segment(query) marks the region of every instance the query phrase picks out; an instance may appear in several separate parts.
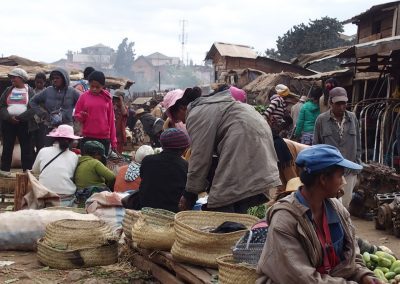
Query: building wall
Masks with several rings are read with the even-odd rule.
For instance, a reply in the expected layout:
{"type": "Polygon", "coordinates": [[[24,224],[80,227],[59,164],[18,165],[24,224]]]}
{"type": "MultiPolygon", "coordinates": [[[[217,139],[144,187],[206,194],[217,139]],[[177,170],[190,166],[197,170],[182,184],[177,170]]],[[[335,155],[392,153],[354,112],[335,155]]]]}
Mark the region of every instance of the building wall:
{"type": "Polygon", "coordinates": [[[385,11],[375,15],[370,15],[367,17],[362,18],[358,24],[358,36],[357,43],[363,43],[376,40],[393,36],[400,34],[400,31],[396,27],[399,19],[395,18],[394,10],[388,10],[390,11],[385,11]],[[396,26],[393,29],[393,24],[396,26]]]}
{"type": "Polygon", "coordinates": [[[132,68],[133,71],[135,76],[135,80],[139,81],[140,80],[147,81],[147,82],[155,80],[156,76],[156,70],[147,62],[143,60],[139,59],[133,63],[132,68]]]}

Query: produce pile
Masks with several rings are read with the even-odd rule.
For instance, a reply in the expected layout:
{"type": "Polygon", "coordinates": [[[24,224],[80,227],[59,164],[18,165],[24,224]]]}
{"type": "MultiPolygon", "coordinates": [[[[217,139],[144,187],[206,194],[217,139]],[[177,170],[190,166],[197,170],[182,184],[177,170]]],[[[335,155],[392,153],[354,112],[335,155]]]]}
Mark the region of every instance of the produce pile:
{"type": "Polygon", "coordinates": [[[363,253],[363,260],[365,264],[369,269],[373,271],[376,277],[386,283],[395,284],[400,282],[400,260],[398,260],[392,255],[388,253],[382,251],[378,251],[373,254],[366,252],[363,253]]]}

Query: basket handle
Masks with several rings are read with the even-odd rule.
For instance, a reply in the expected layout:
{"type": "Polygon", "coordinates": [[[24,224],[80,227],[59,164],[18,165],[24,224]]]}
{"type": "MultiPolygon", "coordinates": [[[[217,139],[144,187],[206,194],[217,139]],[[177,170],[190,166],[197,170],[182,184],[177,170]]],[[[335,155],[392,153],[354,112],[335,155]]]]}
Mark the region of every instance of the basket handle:
{"type": "Polygon", "coordinates": [[[248,239],[246,243],[246,249],[248,249],[250,244],[250,242],[252,238],[253,233],[251,229],[249,231],[249,235],[248,239]]]}

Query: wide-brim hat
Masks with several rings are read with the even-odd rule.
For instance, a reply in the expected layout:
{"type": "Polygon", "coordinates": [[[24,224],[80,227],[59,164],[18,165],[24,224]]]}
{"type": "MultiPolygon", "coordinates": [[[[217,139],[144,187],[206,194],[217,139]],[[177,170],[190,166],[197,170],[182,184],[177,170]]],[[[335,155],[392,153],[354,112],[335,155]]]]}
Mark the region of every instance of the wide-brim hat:
{"type": "Polygon", "coordinates": [[[303,185],[299,177],[296,177],[289,180],[286,185],[285,191],[288,192],[292,192],[298,190],[299,187],[303,185]]]}
{"type": "Polygon", "coordinates": [[[169,110],[178,100],[182,98],[184,94],[184,90],[178,89],[177,89],[169,92],[165,95],[161,104],[166,110],[166,113],[168,117],[172,118],[169,110]]]}
{"type": "Polygon", "coordinates": [[[64,124],[63,124],[59,126],[47,135],[48,137],[59,138],[77,139],[81,139],[82,137],[74,135],[74,131],[72,126],[64,124]]]}
{"type": "Polygon", "coordinates": [[[136,110],[135,114],[136,116],[142,114],[146,112],[143,108],[139,108],[141,109],[136,110]]]}

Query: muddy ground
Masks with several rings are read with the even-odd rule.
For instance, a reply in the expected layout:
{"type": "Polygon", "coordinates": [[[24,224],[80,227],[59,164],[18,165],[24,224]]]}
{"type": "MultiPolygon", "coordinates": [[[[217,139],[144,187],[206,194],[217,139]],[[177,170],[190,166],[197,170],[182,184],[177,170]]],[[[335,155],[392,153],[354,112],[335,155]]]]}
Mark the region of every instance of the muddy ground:
{"type": "MultiPolygon", "coordinates": [[[[120,262],[114,265],[76,270],[57,270],[42,266],[38,261],[35,253],[31,252],[0,252],[0,261],[14,261],[14,264],[0,268],[0,283],[10,284],[13,283],[39,284],[56,283],[83,283],[87,284],[124,283],[157,283],[151,276],[138,270],[129,263],[129,254],[131,253],[124,246],[121,250],[120,262]]],[[[353,217],[353,222],[356,228],[358,235],[373,244],[386,246],[392,250],[396,255],[400,257],[400,244],[399,240],[388,232],[375,230],[374,226],[374,222],[360,219],[353,217]]]]}

